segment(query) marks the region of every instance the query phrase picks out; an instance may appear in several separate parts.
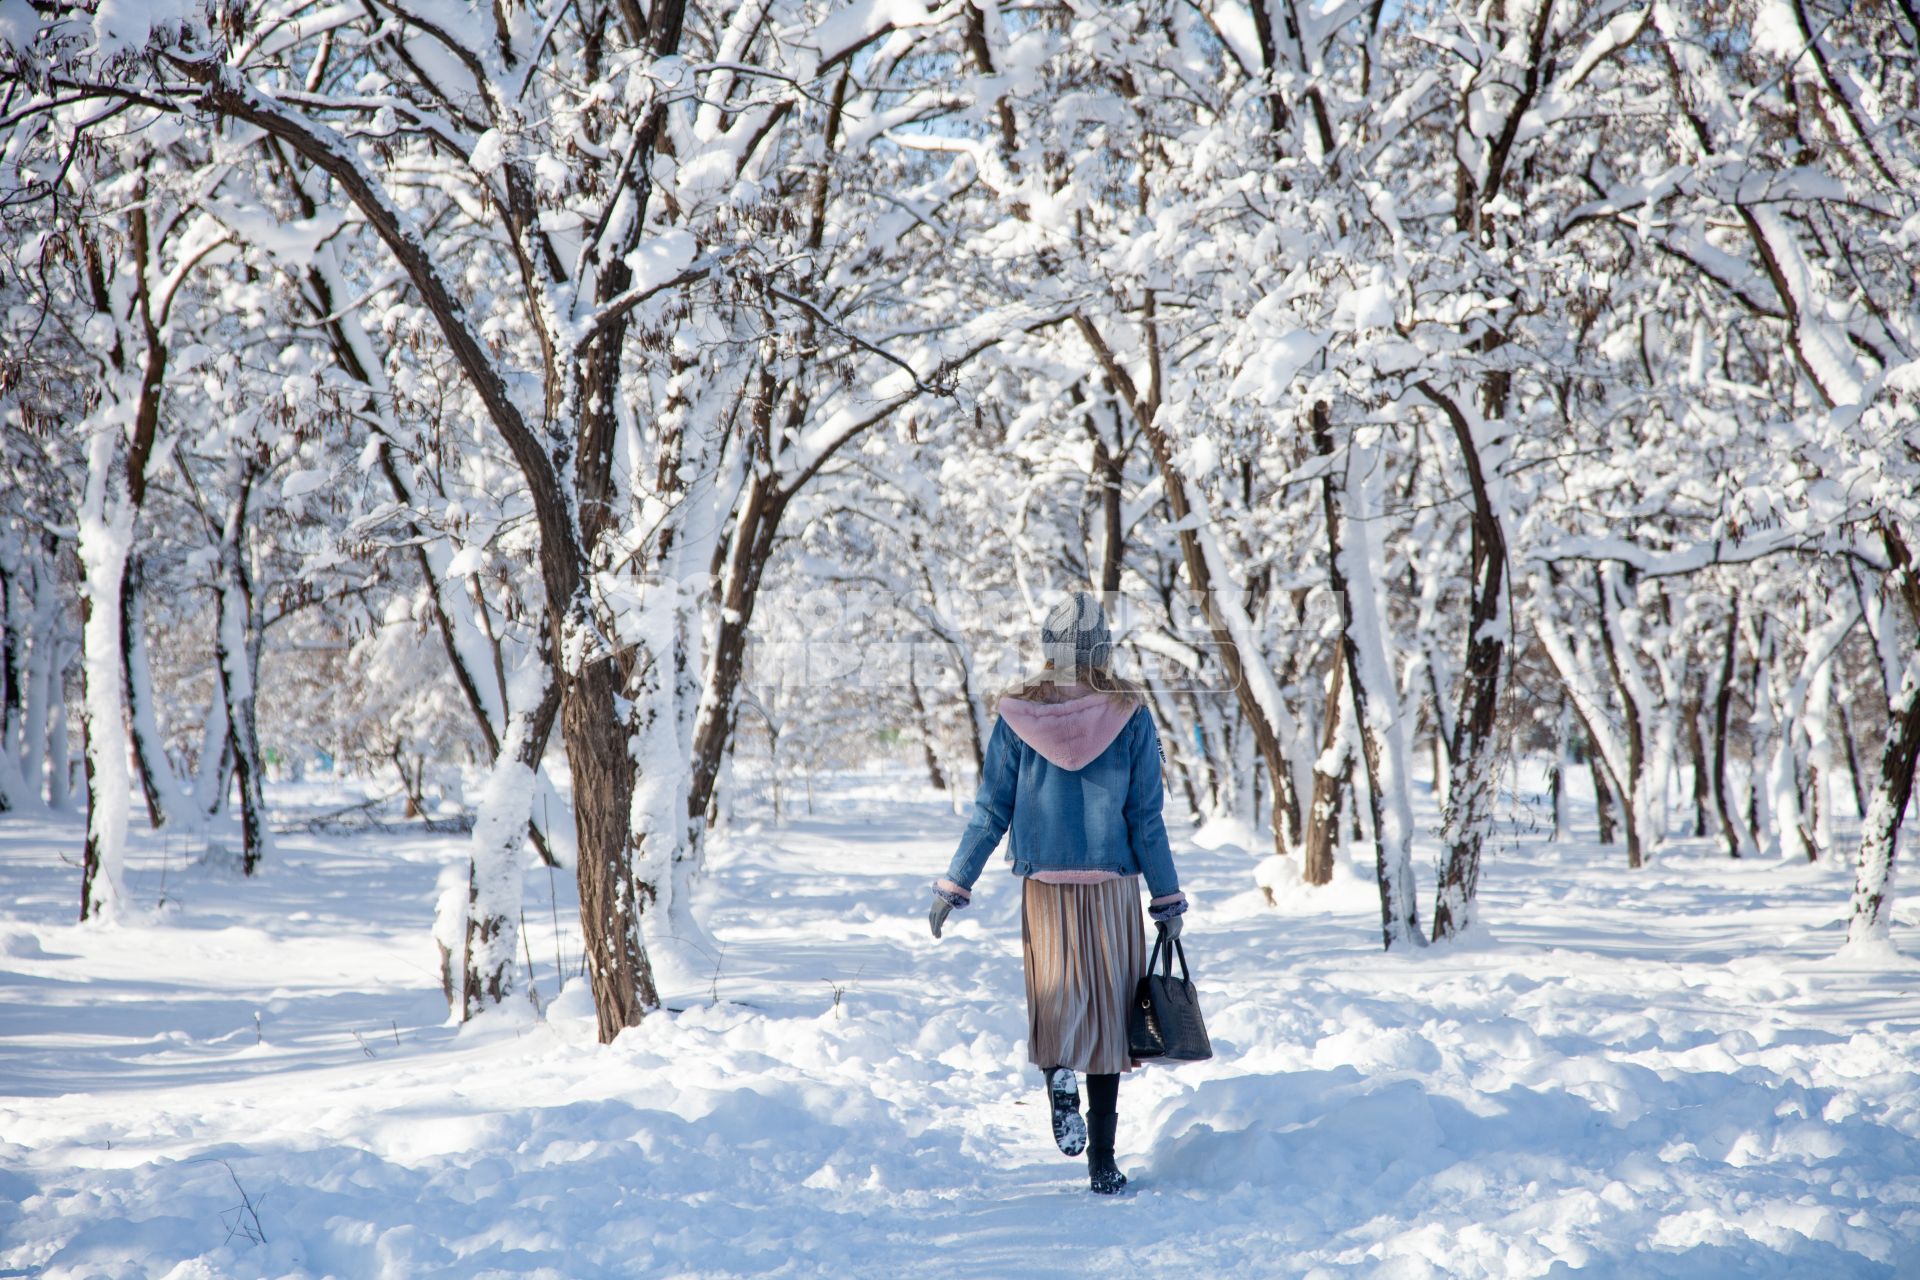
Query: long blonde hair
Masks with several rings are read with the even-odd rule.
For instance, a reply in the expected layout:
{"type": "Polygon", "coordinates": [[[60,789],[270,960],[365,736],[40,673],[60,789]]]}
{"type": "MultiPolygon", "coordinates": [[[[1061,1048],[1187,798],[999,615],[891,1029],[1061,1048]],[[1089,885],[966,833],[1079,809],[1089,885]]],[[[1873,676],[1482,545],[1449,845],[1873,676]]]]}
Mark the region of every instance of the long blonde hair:
{"type": "Polygon", "coordinates": [[[1000,696],[1045,703],[1066,701],[1059,696],[1064,689],[1073,685],[1081,685],[1108,696],[1119,706],[1137,707],[1145,704],[1145,686],[1114,674],[1110,666],[1076,663],[1070,679],[1063,669],[1049,664],[1017,685],[1004,690],[1000,696]]]}

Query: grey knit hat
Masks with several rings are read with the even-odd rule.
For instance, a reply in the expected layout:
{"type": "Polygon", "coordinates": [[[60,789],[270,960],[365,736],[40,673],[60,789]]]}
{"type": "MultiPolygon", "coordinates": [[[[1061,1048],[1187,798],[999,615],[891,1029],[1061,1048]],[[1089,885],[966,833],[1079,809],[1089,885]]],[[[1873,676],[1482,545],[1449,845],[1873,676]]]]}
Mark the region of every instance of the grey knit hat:
{"type": "Polygon", "coordinates": [[[1111,633],[1098,597],[1086,591],[1076,591],[1049,611],[1042,626],[1041,637],[1043,655],[1047,665],[1061,671],[1073,671],[1084,667],[1105,668],[1110,665],[1112,650],[1111,633]]]}

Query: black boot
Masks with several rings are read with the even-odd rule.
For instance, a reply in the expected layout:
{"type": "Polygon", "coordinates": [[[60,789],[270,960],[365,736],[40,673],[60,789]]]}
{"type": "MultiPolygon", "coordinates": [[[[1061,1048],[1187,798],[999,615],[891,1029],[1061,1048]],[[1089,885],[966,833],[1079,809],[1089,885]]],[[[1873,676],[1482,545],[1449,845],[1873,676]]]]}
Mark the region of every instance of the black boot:
{"type": "Polygon", "coordinates": [[[1080,1100],[1075,1073],[1068,1068],[1056,1067],[1046,1070],[1047,1092],[1053,1133],[1057,1146],[1064,1155],[1073,1156],[1080,1154],[1087,1145],[1087,1130],[1080,1112],[1080,1100]]]}
{"type": "Polygon", "coordinates": [[[1117,1112],[1109,1111],[1104,1113],[1089,1112],[1086,1118],[1089,1135],[1087,1150],[1090,1188],[1095,1194],[1108,1195],[1117,1194],[1127,1185],[1127,1178],[1117,1167],[1114,1157],[1114,1147],[1117,1124],[1117,1112]]]}

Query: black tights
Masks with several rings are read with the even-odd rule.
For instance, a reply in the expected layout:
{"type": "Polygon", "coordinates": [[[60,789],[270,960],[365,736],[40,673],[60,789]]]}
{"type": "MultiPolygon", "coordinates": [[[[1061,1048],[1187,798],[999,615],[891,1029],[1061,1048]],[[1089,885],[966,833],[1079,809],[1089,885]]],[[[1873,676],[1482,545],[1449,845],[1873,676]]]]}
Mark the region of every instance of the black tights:
{"type": "Polygon", "coordinates": [[[1117,1112],[1117,1093],[1119,1081],[1119,1073],[1091,1074],[1086,1075],[1088,1104],[1087,1108],[1090,1115],[1111,1115],[1117,1112]]]}

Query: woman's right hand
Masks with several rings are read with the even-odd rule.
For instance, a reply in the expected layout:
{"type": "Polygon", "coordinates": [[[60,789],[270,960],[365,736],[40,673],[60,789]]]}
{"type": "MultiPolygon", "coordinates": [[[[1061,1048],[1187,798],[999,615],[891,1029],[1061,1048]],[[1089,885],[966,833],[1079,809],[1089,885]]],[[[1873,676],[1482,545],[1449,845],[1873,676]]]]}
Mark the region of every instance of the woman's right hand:
{"type": "Polygon", "coordinates": [[[953,908],[947,900],[936,894],[930,908],[928,918],[933,938],[938,939],[942,936],[942,927],[953,908]]]}

